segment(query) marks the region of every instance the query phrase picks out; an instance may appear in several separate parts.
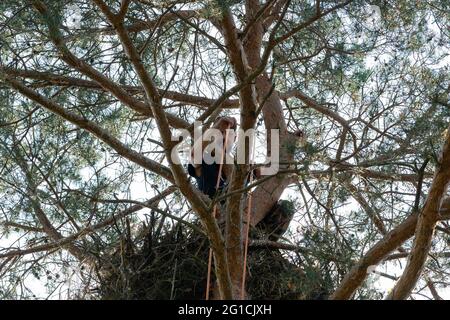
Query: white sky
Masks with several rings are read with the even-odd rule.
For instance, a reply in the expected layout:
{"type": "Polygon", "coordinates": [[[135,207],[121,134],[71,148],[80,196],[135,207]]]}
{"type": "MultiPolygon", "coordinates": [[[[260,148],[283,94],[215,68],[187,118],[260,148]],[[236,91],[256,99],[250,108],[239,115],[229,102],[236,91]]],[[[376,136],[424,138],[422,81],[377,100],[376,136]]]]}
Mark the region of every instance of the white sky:
{"type": "MultiPolygon", "coordinates": [[[[32,276],[28,276],[26,280],[27,286],[35,293],[38,298],[63,299],[67,298],[68,285],[64,286],[49,297],[45,284],[45,279],[38,280],[32,276]]],[[[142,200],[147,199],[152,196],[153,191],[148,189],[145,184],[142,174],[140,179],[135,179],[130,188],[130,193],[135,200],[142,200]]],[[[386,273],[390,275],[398,277],[401,275],[406,263],[406,259],[400,259],[401,264],[397,261],[382,263],[376,267],[376,271],[386,273]]],[[[376,279],[373,285],[381,291],[388,292],[394,286],[395,281],[382,276],[371,274],[368,279],[376,279]]],[[[25,247],[25,242],[18,240],[17,234],[12,234],[9,236],[0,237],[0,247],[6,248],[17,241],[16,245],[19,247],[25,247]]],[[[349,212],[353,210],[357,210],[359,206],[355,201],[351,201],[345,206],[338,209],[342,212],[349,212]]],[[[443,289],[438,287],[439,294],[445,299],[450,299],[450,288],[443,289]]],[[[284,199],[291,197],[297,197],[296,193],[291,189],[286,189],[282,197],[284,199]]],[[[380,16],[378,7],[372,6],[374,10],[375,24],[382,23],[380,16]]],[[[291,224],[290,228],[294,233],[302,223],[295,221],[291,224]]],[[[367,59],[367,66],[371,67],[376,64],[370,55],[367,59]]],[[[447,58],[442,60],[440,64],[445,65],[450,65],[450,58],[448,55],[447,58]]],[[[143,218],[147,210],[142,210],[136,216],[143,218]]],[[[73,23],[76,28],[79,24],[79,20],[75,19],[73,23]]],[[[260,154],[256,162],[261,162],[262,158],[260,154]]],[[[414,298],[419,299],[423,299],[423,297],[415,295],[414,298]]],[[[89,177],[89,173],[87,170],[84,175],[89,177]]],[[[204,88],[205,92],[209,92],[208,88],[204,88]]],[[[383,61],[382,55],[378,61],[383,61]]],[[[432,26],[437,33],[437,28],[432,26]]],[[[76,11],[78,8],[71,8],[76,11]]],[[[73,22],[66,22],[69,25],[73,22]]],[[[74,282],[77,283],[76,276],[74,282]]]]}

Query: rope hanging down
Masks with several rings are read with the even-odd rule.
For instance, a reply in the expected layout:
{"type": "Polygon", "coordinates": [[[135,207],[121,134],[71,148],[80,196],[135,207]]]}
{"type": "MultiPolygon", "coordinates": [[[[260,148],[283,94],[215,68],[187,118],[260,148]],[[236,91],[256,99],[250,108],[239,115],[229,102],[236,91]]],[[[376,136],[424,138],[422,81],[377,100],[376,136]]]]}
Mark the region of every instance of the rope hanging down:
{"type": "MultiPolygon", "coordinates": [[[[242,277],[241,292],[241,300],[245,299],[245,286],[246,278],[247,262],[248,248],[249,238],[250,216],[251,209],[252,203],[252,193],[250,193],[248,197],[247,211],[246,218],[246,224],[244,246],[244,256],[242,277]]],[[[224,149],[222,153],[216,185],[216,190],[218,190],[220,184],[220,180],[222,175],[224,156],[226,152],[226,148],[228,140],[228,136],[230,125],[228,125],[226,132],[225,140],[224,145],[224,149]]],[[[209,250],[208,264],[207,279],[206,296],[206,300],[209,300],[210,294],[211,268],[212,270],[212,247],[209,250]]],[[[255,145],[255,136],[253,139],[253,145],[251,151],[251,162],[252,164],[254,159],[255,145]]],[[[213,209],[213,217],[216,218],[217,210],[217,202],[213,209]]],[[[253,173],[250,171],[249,185],[253,183],[253,173]]]]}
{"type": "MultiPolygon", "coordinates": [[[[245,223],[246,225],[244,245],[244,253],[243,270],[242,274],[241,295],[241,300],[244,300],[245,296],[245,284],[246,280],[247,262],[248,249],[249,237],[250,219],[250,215],[252,204],[252,192],[249,192],[248,198],[247,211],[246,219],[245,223]]],[[[251,165],[254,162],[255,144],[256,137],[253,137],[253,143],[251,151],[251,165]]],[[[251,185],[253,182],[254,173],[250,169],[250,173],[249,184],[251,185]]]]}
{"type": "MultiPolygon", "coordinates": [[[[216,185],[216,193],[219,189],[220,183],[220,181],[222,174],[224,158],[226,152],[226,148],[228,144],[228,135],[231,124],[228,124],[226,131],[224,144],[221,156],[221,161],[219,165],[219,170],[216,185]]],[[[210,288],[211,269],[212,267],[212,254],[213,256],[212,248],[210,248],[209,251],[208,264],[207,279],[206,296],[206,300],[209,300],[210,288]]],[[[216,218],[217,210],[217,203],[215,203],[213,210],[213,217],[216,218]]]]}

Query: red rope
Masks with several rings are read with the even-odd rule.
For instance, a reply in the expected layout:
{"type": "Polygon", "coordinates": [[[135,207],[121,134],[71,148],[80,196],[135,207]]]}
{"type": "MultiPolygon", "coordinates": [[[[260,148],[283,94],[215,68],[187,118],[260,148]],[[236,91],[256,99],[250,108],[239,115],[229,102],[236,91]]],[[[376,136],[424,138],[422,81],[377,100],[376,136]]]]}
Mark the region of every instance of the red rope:
{"type": "MultiPolygon", "coordinates": [[[[242,274],[241,293],[241,300],[244,300],[245,296],[246,270],[247,272],[247,261],[248,249],[249,237],[250,219],[250,215],[252,204],[252,193],[250,193],[248,197],[247,211],[246,222],[245,238],[244,245],[244,253],[243,270],[242,274]]],[[[249,184],[251,185],[253,182],[253,173],[254,172],[250,171],[250,179],[249,184]]],[[[252,159],[253,157],[254,159],[255,145],[255,136],[253,142],[252,159]]],[[[253,163],[253,159],[252,160],[253,163]]]]}
{"type": "MultiPolygon", "coordinates": [[[[249,236],[250,218],[250,214],[252,203],[252,193],[249,194],[247,211],[246,224],[245,239],[244,252],[244,256],[243,271],[242,275],[241,294],[241,300],[244,300],[245,296],[245,284],[246,280],[247,260],[248,248],[249,236]]],[[[253,173],[250,178],[250,185],[253,181],[253,173]]]]}
{"type": "MultiPolygon", "coordinates": [[[[220,185],[220,181],[222,174],[223,165],[225,153],[226,153],[226,149],[228,142],[228,135],[230,127],[230,123],[227,128],[225,138],[223,151],[221,157],[221,161],[219,165],[219,171],[217,180],[216,185],[216,193],[218,190],[220,185]]],[[[206,296],[206,300],[209,300],[210,288],[211,277],[212,261],[212,248],[210,248],[209,251],[208,264],[207,279],[206,296]]],[[[213,211],[213,217],[216,218],[217,210],[217,202],[214,206],[213,211]]]]}

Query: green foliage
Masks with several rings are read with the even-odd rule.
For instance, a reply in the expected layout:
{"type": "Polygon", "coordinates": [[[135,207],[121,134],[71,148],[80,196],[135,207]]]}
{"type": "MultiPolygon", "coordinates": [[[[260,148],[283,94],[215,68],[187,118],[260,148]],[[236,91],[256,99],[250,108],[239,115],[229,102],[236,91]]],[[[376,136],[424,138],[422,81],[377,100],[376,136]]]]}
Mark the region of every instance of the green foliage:
{"type": "MultiPolygon", "coordinates": [[[[285,194],[293,202],[281,201],[282,210],[295,219],[285,237],[307,251],[296,252],[253,250],[250,256],[249,291],[254,299],[317,299],[326,297],[338,284],[349,269],[381,236],[364,210],[344,185],[352,183],[390,231],[409,215],[415,203],[417,183],[399,179],[398,175],[414,175],[425,160],[430,158],[419,203],[424,203],[450,117],[449,100],[449,76],[448,1],[356,0],[344,8],[315,20],[317,1],[292,0],[274,36],[275,40],[297,27],[299,31],[274,47],[265,70],[280,97],[289,132],[301,128],[306,134],[306,143],[301,149],[291,140],[283,146],[294,158],[296,170],[300,170],[301,183],[292,184],[285,194]],[[288,93],[296,88],[318,103],[319,109],[288,93]],[[343,119],[351,130],[344,129],[339,119],[343,119]]],[[[41,228],[32,197],[63,237],[112,217],[140,201],[145,201],[162,191],[169,183],[156,173],[145,170],[84,129],[65,120],[19,94],[8,86],[2,76],[0,82],[0,252],[52,243],[50,235],[32,228],[41,228]]],[[[132,110],[88,76],[62,60],[49,34],[60,36],[72,54],[124,89],[134,99],[147,103],[140,81],[113,29],[91,0],[44,1],[51,13],[42,17],[27,1],[4,0],[0,2],[0,66],[37,73],[32,76],[13,75],[17,80],[71,112],[96,124],[132,150],[158,163],[166,164],[164,153],[154,120],[132,110]],[[76,79],[75,84],[60,77],[76,79]]],[[[124,21],[125,26],[147,26],[129,33],[131,40],[140,53],[143,65],[161,92],[168,90],[163,102],[164,111],[190,122],[198,118],[210,104],[196,105],[169,96],[174,92],[215,100],[237,83],[221,31],[216,28],[224,10],[229,10],[238,29],[243,30],[248,22],[244,1],[233,0],[209,1],[132,1],[124,21]],[[173,10],[196,10],[195,18],[165,20],[173,10]]],[[[146,208],[72,242],[91,256],[102,271],[97,298],[162,298],[203,298],[207,242],[171,220],[146,208]],[[140,227],[148,212],[154,216],[150,226],[140,227]]],[[[28,254],[3,265],[6,271],[0,281],[0,298],[32,298],[34,294],[22,289],[31,276],[50,291],[72,276],[67,269],[87,279],[93,279],[66,251],[28,254]]],[[[158,202],[158,209],[193,222],[191,209],[180,192],[158,202]]],[[[433,278],[447,283],[448,258],[435,255],[426,272],[433,278]]],[[[359,299],[380,298],[381,293],[373,289],[375,280],[371,277],[358,293],[359,299]]],[[[438,231],[431,251],[438,254],[448,243],[447,236],[438,231]]],[[[263,27],[262,51],[266,47],[275,22],[263,27]]],[[[340,1],[319,1],[323,13],[340,1]]],[[[114,12],[120,8],[120,1],[107,0],[114,12]]],[[[237,38],[246,42],[253,35],[238,33],[237,38]]],[[[260,116],[256,130],[263,130],[264,122],[260,116]]],[[[79,298],[89,297],[88,290],[81,290],[79,298]]],[[[225,113],[237,115],[237,110],[229,109],[225,113]]],[[[93,280],[86,288],[97,287],[93,280]]]]}

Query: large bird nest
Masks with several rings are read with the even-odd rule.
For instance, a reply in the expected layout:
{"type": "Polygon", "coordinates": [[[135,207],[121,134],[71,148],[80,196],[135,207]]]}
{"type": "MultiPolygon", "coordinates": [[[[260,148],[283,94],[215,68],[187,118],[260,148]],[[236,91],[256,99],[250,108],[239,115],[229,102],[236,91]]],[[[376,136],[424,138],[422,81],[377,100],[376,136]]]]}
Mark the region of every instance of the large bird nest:
{"type": "MultiPolygon", "coordinates": [[[[124,239],[115,253],[111,255],[109,261],[100,266],[100,280],[98,290],[101,299],[204,299],[205,293],[209,244],[204,236],[191,229],[178,224],[170,228],[161,236],[155,237],[155,231],[149,227],[140,239],[124,239]]],[[[328,286],[319,271],[304,266],[301,258],[286,257],[279,250],[256,248],[250,248],[248,258],[247,292],[252,299],[320,299],[325,297],[329,290],[328,286]]],[[[250,237],[261,237],[261,231],[253,230],[250,237]]]]}

